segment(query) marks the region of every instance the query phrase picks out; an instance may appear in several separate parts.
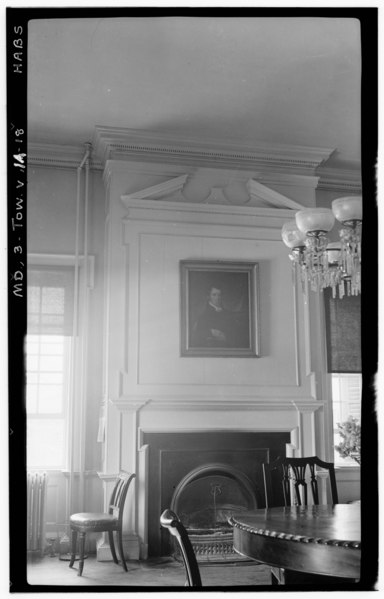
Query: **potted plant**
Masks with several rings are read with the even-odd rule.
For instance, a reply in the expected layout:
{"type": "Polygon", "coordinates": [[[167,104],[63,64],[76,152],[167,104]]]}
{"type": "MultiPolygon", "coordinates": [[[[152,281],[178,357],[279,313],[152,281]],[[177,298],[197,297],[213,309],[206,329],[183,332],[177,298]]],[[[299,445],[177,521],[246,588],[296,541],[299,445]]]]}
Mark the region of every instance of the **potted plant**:
{"type": "Polygon", "coordinates": [[[347,421],[337,424],[341,438],[341,443],[335,446],[336,451],[344,458],[350,457],[359,464],[361,463],[361,426],[357,418],[349,417],[347,421]]]}

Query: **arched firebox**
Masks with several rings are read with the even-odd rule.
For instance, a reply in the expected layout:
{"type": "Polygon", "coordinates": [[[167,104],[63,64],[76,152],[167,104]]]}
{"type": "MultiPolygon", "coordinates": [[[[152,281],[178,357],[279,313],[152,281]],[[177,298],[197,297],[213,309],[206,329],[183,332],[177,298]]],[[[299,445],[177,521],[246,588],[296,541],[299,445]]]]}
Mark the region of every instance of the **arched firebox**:
{"type": "MultiPolygon", "coordinates": [[[[290,442],[290,433],[286,431],[245,431],[157,432],[149,431],[143,433],[142,443],[146,448],[147,461],[145,465],[144,477],[147,482],[147,501],[145,526],[147,526],[147,557],[169,556],[174,553],[173,538],[159,523],[160,514],[166,509],[172,507],[177,513],[181,510],[183,522],[188,528],[203,529],[214,529],[210,540],[207,531],[203,530],[204,549],[199,559],[214,555],[212,546],[205,542],[222,543],[224,551],[232,552],[232,536],[225,519],[234,510],[260,508],[265,506],[262,463],[286,454],[286,444],[290,442]],[[212,511],[213,499],[216,503],[216,511],[212,511]]],[[[193,530],[193,542],[197,544],[197,530],[193,530]]]]}
{"type": "MultiPolygon", "coordinates": [[[[242,559],[233,550],[232,538],[233,534],[232,529],[228,523],[228,519],[234,512],[251,510],[257,508],[256,496],[251,482],[247,476],[237,469],[225,464],[217,463],[209,463],[194,469],[185,476],[177,486],[172,498],[171,508],[177,513],[187,530],[198,560],[218,562],[242,559]]],[[[178,558],[178,547],[174,545],[174,556],[178,558]]]]}

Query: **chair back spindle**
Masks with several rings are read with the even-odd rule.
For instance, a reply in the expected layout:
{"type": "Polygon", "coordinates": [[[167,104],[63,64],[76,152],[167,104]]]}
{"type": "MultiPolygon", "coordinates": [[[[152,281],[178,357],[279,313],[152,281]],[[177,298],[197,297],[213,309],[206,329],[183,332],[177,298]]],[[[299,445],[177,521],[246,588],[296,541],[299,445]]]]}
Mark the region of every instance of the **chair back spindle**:
{"type": "Polygon", "coordinates": [[[123,513],[126,497],[132,478],[134,478],[134,475],[130,473],[120,472],[117,478],[113,489],[110,497],[108,513],[113,515],[118,518],[119,522],[122,521],[123,513]]]}
{"type": "Polygon", "coordinates": [[[317,456],[303,458],[279,458],[273,462],[263,464],[263,470],[266,507],[276,507],[283,504],[287,507],[293,503],[299,505],[308,505],[308,485],[306,476],[309,472],[309,478],[312,500],[315,505],[319,505],[319,492],[316,467],[320,468],[328,471],[331,491],[332,503],[334,504],[338,503],[338,497],[334,466],[334,463],[321,461],[317,456]],[[294,498],[291,497],[291,488],[294,493],[294,498]],[[282,495],[278,487],[279,485],[282,490],[282,495]]]}

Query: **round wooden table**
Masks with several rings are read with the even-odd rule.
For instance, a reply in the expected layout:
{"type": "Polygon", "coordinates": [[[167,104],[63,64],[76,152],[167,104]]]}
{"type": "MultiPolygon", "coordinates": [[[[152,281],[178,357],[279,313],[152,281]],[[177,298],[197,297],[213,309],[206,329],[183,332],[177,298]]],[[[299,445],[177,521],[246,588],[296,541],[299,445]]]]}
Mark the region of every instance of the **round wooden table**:
{"type": "Polygon", "coordinates": [[[357,580],[360,576],[361,545],[360,540],[360,504],[338,504],[332,505],[285,507],[262,509],[234,514],[229,521],[233,528],[233,547],[239,554],[273,566],[303,572],[357,580]]]}

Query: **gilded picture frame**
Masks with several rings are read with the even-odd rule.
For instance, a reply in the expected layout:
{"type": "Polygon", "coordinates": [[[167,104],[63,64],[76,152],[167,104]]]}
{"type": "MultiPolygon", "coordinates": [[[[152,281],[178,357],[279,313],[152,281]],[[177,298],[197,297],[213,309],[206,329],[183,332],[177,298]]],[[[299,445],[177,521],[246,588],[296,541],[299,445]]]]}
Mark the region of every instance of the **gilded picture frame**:
{"type": "Polygon", "coordinates": [[[259,357],[259,323],[258,290],[259,268],[258,263],[252,262],[182,260],[180,264],[180,330],[181,356],[210,357],[259,357]]]}

